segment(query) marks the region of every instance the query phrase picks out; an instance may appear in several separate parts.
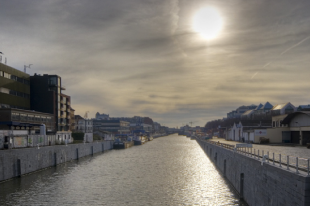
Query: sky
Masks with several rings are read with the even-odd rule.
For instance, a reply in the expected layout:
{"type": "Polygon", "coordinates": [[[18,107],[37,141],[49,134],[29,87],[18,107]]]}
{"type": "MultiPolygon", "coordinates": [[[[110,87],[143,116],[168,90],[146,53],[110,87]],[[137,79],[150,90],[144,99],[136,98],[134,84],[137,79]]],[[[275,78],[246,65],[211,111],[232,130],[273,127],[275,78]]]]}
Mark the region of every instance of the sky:
{"type": "MultiPolygon", "coordinates": [[[[165,126],[178,127],[193,122],[192,126],[204,126],[206,122],[226,117],[227,113],[241,106],[269,102],[274,105],[290,101],[295,106],[309,104],[310,70],[310,1],[300,0],[291,1],[275,0],[139,0],[34,0],[28,1],[12,0],[8,1],[0,0],[0,50],[7,58],[8,65],[20,70],[26,65],[33,64],[26,72],[30,74],[56,74],[62,77],[62,83],[67,89],[63,92],[70,96],[75,113],[82,116],[89,110],[89,117],[94,117],[96,112],[108,114],[112,117],[148,116],[165,126]],[[222,26],[216,37],[209,39],[193,28],[194,18],[199,11],[205,8],[212,8],[221,18],[222,26]]],[[[206,19],[206,23],[200,27],[210,28],[210,20],[206,19]]]]}

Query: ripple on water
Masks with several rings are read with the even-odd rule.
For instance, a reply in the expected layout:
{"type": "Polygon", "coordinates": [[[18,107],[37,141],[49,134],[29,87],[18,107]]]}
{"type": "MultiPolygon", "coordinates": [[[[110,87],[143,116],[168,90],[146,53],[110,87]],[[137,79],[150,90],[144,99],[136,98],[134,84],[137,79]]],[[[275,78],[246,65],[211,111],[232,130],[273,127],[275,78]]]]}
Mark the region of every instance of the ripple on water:
{"type": "Polygon", "coordinates": [[[65,164],[30,175],[1,184],[0,193],[0,205],[107,205],[111,206],[130,205],[172,205],[241,205],[238,199],[195,141],[191,141],[187,138],[183,136],[172,135],[168,137],[156,139],[142,146],[137,146],[124,150],[113,150],[93,157],[89,157],[76,161],[69,162],[65,164]]]}

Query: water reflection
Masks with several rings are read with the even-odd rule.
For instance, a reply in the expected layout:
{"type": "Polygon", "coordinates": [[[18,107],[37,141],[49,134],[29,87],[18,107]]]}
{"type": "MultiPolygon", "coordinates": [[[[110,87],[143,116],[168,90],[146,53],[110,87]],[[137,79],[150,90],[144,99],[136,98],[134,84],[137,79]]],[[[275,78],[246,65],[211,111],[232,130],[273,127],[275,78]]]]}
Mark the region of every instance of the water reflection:
{"type": "Polygon", "coordinates": [[[112,151],[92,157],[88,157],[80,160],[71,162],[17,179],[0,184],[0,205],[113,205],[117,206],[122,205],[241,205],[237,197],[228,186],[226,182],[214,167],[195,141],[192,141],[183,136],[171,135],[171,136],[157,139],[142,146],[137,146],[124,150],[112,151]]]}

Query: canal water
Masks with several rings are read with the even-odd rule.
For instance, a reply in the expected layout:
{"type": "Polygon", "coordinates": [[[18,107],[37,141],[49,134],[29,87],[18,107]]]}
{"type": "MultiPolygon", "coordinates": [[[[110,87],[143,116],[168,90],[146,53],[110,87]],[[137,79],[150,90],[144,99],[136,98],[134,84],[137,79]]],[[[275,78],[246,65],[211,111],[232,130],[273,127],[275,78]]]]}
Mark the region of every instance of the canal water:
{"type": "Polygon", "coordinates": [[[170,136],[158,138],[141,146],[137,146],[124,150],[113,150],[90,157],[83,158],[78,161],[68,162],[64,164],[2,183],[0,183],[0,205],[104,205],[113,206],[130,205],[135,206],[156,205],[166,205],[170,206],[179,205],[245,205],[239,201],[238,196],[221,175],[210,161],[196,142],[184,136],[170,135],[170,136]]]}

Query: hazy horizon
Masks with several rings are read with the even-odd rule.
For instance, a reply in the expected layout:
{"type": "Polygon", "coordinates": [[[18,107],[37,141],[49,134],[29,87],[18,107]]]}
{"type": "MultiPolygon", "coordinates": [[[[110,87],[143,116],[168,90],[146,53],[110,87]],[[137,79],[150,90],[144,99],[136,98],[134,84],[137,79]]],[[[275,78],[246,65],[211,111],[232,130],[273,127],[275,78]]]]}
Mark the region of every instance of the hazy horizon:
{"type": "MultiPolygon", "coordinates": [[[[66,88],[64,93],[71,96],[72,108],[76,110],[76,114],[83,116],[86,111],[90,111],[89,117],[94,117],[96,112],[108,114],[112,117],[146,116],[166,126],[179,127],[192,121],[194,126],[204,126],[207,121],[223,118],[229,112],[240,106],[269,102],[273,105],[290,102],[296,107],[302,104],[310,104],[307,94],[310,84],[308,79],[310,75],[309,64],[310,29],[308,23],[310,19],[310,2],[302,1],[276,1],[260,0],[256,1],[234,0],[225,1],[207,0],[118,0],[64,1],[60,0],[48,1],[6,1],[0,0],[0,39],[1,43],[0,50],[7,57],[8,65],[20,70],[26,65],[34,64],[27,72],[31,74],[56,74],[60,76],[66,88]],[[219,15],[222,22],[221,28],[215,36],[208,39],[194,28],[194,17],[203,8],[213,8],[219,15]]],[[[206,28],[210,28],[210,23],[206,19],[206,28]]]]}

